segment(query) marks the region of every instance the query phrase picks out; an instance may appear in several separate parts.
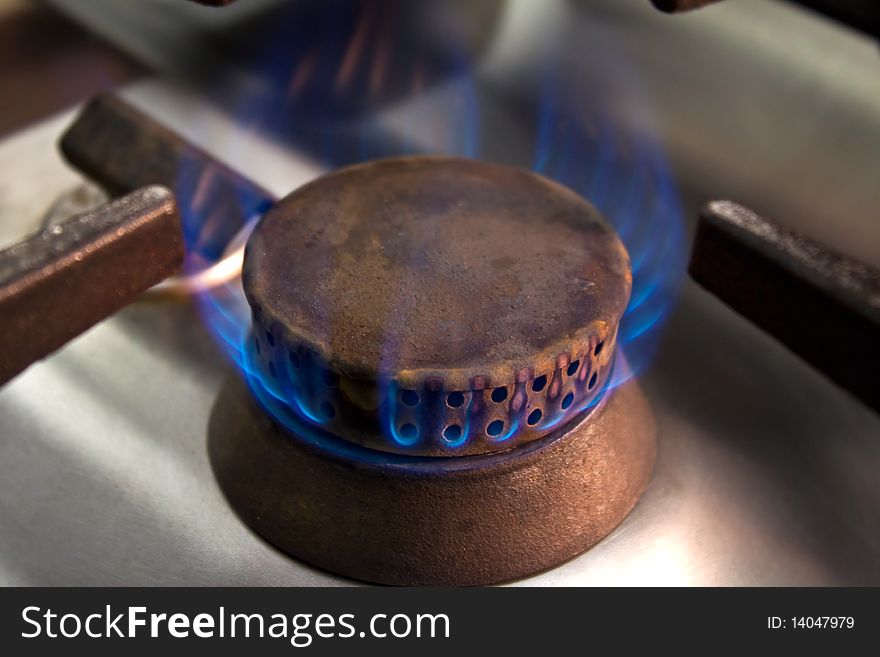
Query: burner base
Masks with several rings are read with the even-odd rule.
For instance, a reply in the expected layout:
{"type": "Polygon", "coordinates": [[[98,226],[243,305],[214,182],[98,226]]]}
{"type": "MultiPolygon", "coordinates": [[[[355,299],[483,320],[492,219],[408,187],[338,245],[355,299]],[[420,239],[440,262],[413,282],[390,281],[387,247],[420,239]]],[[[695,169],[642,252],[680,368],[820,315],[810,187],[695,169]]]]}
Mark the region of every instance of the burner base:
{"type": "Polygon", "coordinates": [[[548,437],[505,452],[455,458],[401,457],[390,454],[360,460],[349,448],[339,453],[331,447],[317,447],[276,426],[253,399],[245,384],[236,378],[226,385],[215,406],[210,425],[209,452],[215,474],[230,503],[251,528],[285,552],[321,568],[358,579],[393,585],[482,585],[526,576],[561,563],[594,545],[618,525],[631,510],[650,480],[656,449],[656,429],[649,405],[634,380],[616,389],[579,423],[563,428],[548,437]]]}

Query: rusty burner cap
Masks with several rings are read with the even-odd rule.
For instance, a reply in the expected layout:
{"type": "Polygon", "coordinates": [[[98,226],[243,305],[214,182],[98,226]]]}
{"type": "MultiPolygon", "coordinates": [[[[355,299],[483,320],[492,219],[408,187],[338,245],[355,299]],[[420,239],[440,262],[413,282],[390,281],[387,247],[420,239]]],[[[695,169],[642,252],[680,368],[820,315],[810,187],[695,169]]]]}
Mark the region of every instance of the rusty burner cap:
{"type": "Polygon", "coordinates": [[[570,190],[539,175],[514,168],[450,157],[410,157],[376,161],[339,170],[293,192],[267,213],[250,238],[245,255],[242,281],[254,316],[248,355],[263,384],[304,418],[335,435],[374,449],[420,455],[464,455],[498,451],[541,437],[593,404],[611,367],[618,324],[631,290],[630,260],[620,240],[593,206],[570,190]]]}

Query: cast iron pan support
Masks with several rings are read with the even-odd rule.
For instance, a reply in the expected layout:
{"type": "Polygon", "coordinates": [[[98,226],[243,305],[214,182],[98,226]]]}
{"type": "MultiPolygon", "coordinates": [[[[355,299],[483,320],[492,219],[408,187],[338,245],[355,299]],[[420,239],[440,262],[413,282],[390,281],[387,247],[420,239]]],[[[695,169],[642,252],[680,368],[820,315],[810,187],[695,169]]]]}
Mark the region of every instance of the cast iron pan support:
{"type": "Polygon", "coordinates": [[[735,310],[778,339],[791,350],[876,410],[880,410],[880,387],[877,370],[880,365],[880,272],[850,257],[834,252],[802,235],[781,227],[732,202],[718,201],[709,204],[701,214],[690,264],[690,273],[695,280],[735,310]]]}
{"type": "MultiPolygon", "coordinates": [[[[111,194],[120,198],[0,252],[0,386],[34,362],[46,356],[93,325],[134,300],[143,291],[179,271],[184,257],[181,222],[173,190],[194,182],[203,188],[212,208],[231,208],[239,215],[224,224],[233,233],[244,220],[267,209],[274,201],[274,196],[118,98],[106,94],[90,101],[62,138],[61,149],[67,160],[111,194]]],[[[184,206],[194,199],[183,199],[184,206]]]]}
{"type": "Polygon", "coordinates": [[[60,224],[0,252],[0,386],[35,361],[48,355],[90,327],[134,300],[143,291],[178,271],[183,261],[184,249],[175,201],[170,191],[160,186],[148,186],[60,224]]]}

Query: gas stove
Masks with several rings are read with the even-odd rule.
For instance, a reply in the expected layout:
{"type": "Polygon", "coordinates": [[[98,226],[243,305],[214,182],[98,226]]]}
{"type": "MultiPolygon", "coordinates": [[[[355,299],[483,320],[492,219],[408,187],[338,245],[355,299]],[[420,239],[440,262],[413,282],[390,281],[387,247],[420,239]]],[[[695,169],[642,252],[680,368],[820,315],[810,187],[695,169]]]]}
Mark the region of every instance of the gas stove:
{"type": "MultiPolygon", "coordinates": [[[[242,55],[266,34],[266,16],[283,26],[312,3],[243,2],[213,11],[176,0],[132,5],[56,1],[50,4],[143,61],[156,75],[17,131],[0,142],[0,160],[11,175],[0,197],[3,245],[145,185],[163,182],[174,192],[190,254],[185,270],[16,377],[0,390],[0,527],[0,577],[4,584],[222,584],[481,583],[523,577],[518,584],[864,584],[878,581],[878,415],[687,278],[685,269],[697,218],[706,201],[728,196],[871,265],[880,261],[874,178],[879,141],[875,44],[865,37],[780,3],[723,3],[683,17],[667,17],[640,3],[488,3],[476,16],[454,2],[452,19],[471,18],[485,29],[456,34],[454,49],[431,19],[406,25],[426,31],[405,80],[379,35],[368,3],[326,41],[339,48],[337,60],[283,40],[265,48],[276,68],[242,55]],[[584,261],[602,260],[594,305],[565,306],[578,273],[566,269],[577,235],[531,234],[509,216],[533,216],[535,197],[567,207],[548,179],[557,180],[595,204],[625,244],[632,269],[632,290],[614,297],[612,245],[594,245],[584,261]],[[432,221],[406,237],[396,227],[370,247],[369,230],[339,223],[336,232],[362,231],[361,248],[349,271],[320,248],[335,235],[290,222],[312,189],[338,200],[348,177],[360,178],[358,207],[405,217],[412,207],[387,205],[431,186],[417,181],[420,166],[447,182],[418,200],[432,221]],[[547,458],[537,477],[505,480],[510,454],[579,440],[593,451],[547,458]],[[575,505],[511,527],[505,500],[556,491],[575,505]],[[488,485],[460,477],[449,499],[429,487],[452,462],[486,466],[488,485]],[[457,208],[452,198],[479,205],[483,193],[509,204],[504,222],[457,208]],[[611,481],[627,492],[602,526],[588,524],[611,481]],[[352,450],[383,454],[382,468],[338,475],[352,450]],[[298,260],[295,281],[277,244],[310,241],[310,259],[298,260]],[[388,289],[385,261],[397,266],[394,301],[365,299],[371,288],[388,289]],[[271,506],[286,494],[305,506],[298,525],[271,506]],[[595,475],[605,463],[609,478],[586,492],[574,461],[595,475]],[[491,297],[510,280],[528,280],[529,296],[491,297]],[[439,552],[466,554],[452,575],[448,559],[419,549],[432,535],[439,552]],[[371,476],[413,478],[424,488],[397,480],[384,498],[371,476]],[[574,335],[566,349],[535,349],[557,334],[574,335]],[[414,338],[383,316],[429,327],[414,338]],[[340,167],[387,157],[400,158],[350,169],[304,184],[340,167]],[[455,281],[455,258],[465,258],[473,277],[455,281]],[[380,397],[398,402],[389,416],[370,403],[380,397]],[[481,309],[498,324],[476,336],[481,309]],[[411,178],[391,200],[381,195],[406,175],[411,178]],[[157,162],[174,162],[164,180],[154,180],[157,162]],[[470,179],[493,182],[499,189],[456,186],[470,179]],[[521,243],[498,240],[514,224],[521,243]],[[249,243],[243,288],[240,271],[245,239],[249,243]],[[307,445],[291,458],[290,435],[307,445]],[[393,552],[411,538],[406,560],[393,552]],[[331,458],[314,454],[341,445],[331,458]]],[[[311,200],[321,222],[331,207],[311,200]]]]}

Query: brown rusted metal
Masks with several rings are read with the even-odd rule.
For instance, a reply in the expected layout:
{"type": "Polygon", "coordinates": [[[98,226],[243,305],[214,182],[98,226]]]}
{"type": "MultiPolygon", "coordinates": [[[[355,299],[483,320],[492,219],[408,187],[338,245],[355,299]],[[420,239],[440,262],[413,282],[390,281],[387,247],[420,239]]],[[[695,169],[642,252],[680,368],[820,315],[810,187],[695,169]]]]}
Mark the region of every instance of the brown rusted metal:
{"type": "Polygon", "coordinates": [[[562,428],[551,436],[506,452],[457,458],[403,457],[366,450],[326,436],[311,442],[275,426],[237,378],[229,382],[217,400],[210,423],[209,452],[213,468],[226,497],[248,525],[279,548],[310,563],[353,578],[395,585],[477,585],[515,579],[549,568],[591,547],[621,522],[635,504],[650,479],[655,453],[655,428],[650,409],[634,380],[615,390],[581,422],[562,428]]]}
{"type": "Polygon", "coordinates": [[[720,201],[709,204],[702,212],[690,264],[690,272],[694,279],[734,309],[771,334],[834,381],[843,386],[874,408],[880,410],[880,386],[877,382],[877,365],[880,361],[880,272],[847,256],[835,253],[799,234],[781,227],[734,203],[720,201]]]}
{"type": "Polygon", "coordinates": [[[0,384],[5,383],[35,361],[46,356],[93,325],[130,302],[143,291],[179,270],[183,259],[183,240],[173,195],[165,187],[148,187],[69,220],[0,253],[0,384]]]}
{"type": "Polygon", "coordinates": [[[123,194],[147,185],[164,185],[176,193],[180,206],[189,210],[190,219],[199,222],[198,233],[222,248],[243,223],[264,212],[274,201],[274,196],[269,192],[116,96],[101,95],[89,102],[61,139],[61,150],[70,163],[113,195],[123,194]],[[222,221],[213,222],[209,230],[201,225],[216,213],[223,213],[222,221]]]}
{"type": "Polygon", "coordinates": [[[378,161],[344,169],[305,186],[278,203],[260,222],[247,244],[243,275],[244,287],[255,316],[251,358],[269,386],[335,434],[381,450],[430,455],[473,454],[506,449],[541,436],[572,417],[600,392],[612,360],[618,323],[629,298],[631,283],[629,258],[620,240],[594,207],[573,192],[532,172],[459,158],[413,157],[378,161]]]}

